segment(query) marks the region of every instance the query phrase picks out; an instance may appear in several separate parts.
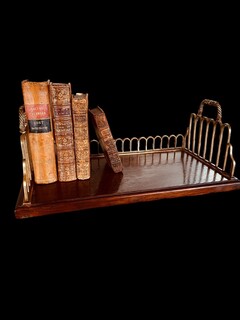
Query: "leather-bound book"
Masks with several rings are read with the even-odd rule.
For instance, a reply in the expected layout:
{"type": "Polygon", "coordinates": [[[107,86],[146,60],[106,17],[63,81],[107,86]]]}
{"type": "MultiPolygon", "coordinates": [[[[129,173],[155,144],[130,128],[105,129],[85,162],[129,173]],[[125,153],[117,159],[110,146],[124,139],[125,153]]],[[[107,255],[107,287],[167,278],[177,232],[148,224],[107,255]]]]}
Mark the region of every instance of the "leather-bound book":
{"type": "Polygon", "coordinates": [[[89,134],[88,111],[88,93],[77,93],[72,95],[72,112],[73,116],[74,136],[75,148],[76,162],[77,178],[80,180],[85,180],[90,178],[91,167],[90,160],[90,145],[89,134]]]}
{"type": "Polygon", "coordinates": [[[113,138],[111,130],[105,113],[102,108],[98,107],[90,109],[89,110],[94,128],[98,139],[105,157],[108,164],[112,169],[115,173],[122,172],[123,170],[123,166],[116,145],[114,138],[113,138]]]}
{"type": "Polygon", "coordinates": [[[53,117],[53,121],[54,133],[56,148],[57,164],[58,176],[58,180],[62,182],[72,181],[77,179],[76,174],[75,150],[74,147],[73,122],[72,115],[71,98],[72,94],[71,89],[71,83],[56,83],[50,82],[50,100],[52,109],[53,117]]]}
{"type": "Polygon", "coordinates": [[[53,130],[49,94],[49,81],[37,82],[26,80],[21,81],[22,90],[24,107],[28,126],[29,147],[32,160],[33,172],[34,180],[36,184],[48,184],[57,181],[57,172],[56,159],[53,130]]]}

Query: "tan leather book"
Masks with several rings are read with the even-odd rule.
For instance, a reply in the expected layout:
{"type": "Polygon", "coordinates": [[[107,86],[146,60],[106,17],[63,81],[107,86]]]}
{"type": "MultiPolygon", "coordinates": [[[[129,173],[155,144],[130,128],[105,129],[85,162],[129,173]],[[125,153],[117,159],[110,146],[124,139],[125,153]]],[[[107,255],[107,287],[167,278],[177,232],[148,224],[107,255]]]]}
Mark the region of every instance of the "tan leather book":
{"type": "Polygon", "coordinates": [[[56,158],[54,140],[49,94],[49,81],[35,82],[27,80],[23,80],[21,83],[23,96],[23,100],[28,126],[28,131],[29,145],[32,162],[34,179],[35,183],[40,184],[48,184],[57,181],[57,175],[56,158]]]}
{"type": "Polygon", "coordinates": [[[123,166],[116,145],[114,138],[113,138],[111,130],[105,113],[102,108],[98,107],[90,109],[89,110],[94,128],[98,139],[105,157],[108,164],[112,169],[115,173],[122,172],[123,170],[123,166]]]}
{"type": "Polygon", "coordinates": [[[77,93],[72,95],[72,107],[74,130],[75,152],[76,156],[76,160],[77,178],[81,180],[89,179],[91,174],[90,153],[89,127],[88,118],[88,93],[77,93]]]}
{"type": "Polygon", "coordinates": [[[56,148],[57,164],[58,176],[58,180],[62,182],[72,181],[77,179],[76,172],[75,151],[74,146],[73,123],[72,115],[71,98],[72,93],[71,90],[71,83],[56,83],[50,82],[50,99],[53,117],[53,123],[54,133],[56,148]]]}

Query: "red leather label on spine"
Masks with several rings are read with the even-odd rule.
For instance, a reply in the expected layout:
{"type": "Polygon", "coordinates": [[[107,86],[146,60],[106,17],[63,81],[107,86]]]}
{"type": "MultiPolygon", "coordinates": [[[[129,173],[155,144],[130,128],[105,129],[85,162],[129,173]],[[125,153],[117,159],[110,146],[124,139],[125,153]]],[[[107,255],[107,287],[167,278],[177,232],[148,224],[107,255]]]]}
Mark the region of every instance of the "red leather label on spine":
{"type": "Polygon", "coordinates": [[[28,120],[49,119],[47,118],[50,118],[49,105],[45,104],[36,104],[32,105],[25,105],[26,117],[27,115],[28,120]]]}

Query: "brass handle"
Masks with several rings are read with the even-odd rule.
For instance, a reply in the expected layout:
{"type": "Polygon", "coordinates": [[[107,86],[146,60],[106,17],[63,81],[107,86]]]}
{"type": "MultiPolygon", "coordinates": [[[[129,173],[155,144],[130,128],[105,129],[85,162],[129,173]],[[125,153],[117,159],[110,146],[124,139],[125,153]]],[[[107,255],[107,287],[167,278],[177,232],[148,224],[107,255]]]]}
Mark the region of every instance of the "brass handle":
{"type": "Polygon", "coordinates": [[[220,122],[221,124],[222,120],[222,109],[220,105],[217,101],[208,99],[204,99],[200,104],[198,111],[198,116],[202,116],[203,108],[205,105],[212,106],[213,106],[217,108],[217,112],[216,121],[220,122]]]}

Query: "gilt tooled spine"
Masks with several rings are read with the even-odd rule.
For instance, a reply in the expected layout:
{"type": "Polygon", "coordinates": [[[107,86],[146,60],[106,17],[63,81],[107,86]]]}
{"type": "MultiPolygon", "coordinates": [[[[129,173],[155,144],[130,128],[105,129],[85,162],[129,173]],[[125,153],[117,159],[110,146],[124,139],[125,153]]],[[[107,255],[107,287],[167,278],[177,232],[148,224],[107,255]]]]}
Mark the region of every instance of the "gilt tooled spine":
{"type": "Polygon", "coordinates": [[[76,174],[75,149],[74,151],[73,121],[72,117],[71,96],[71,83],[56,83],[50,82],[50,99],[53,116],[53,121],[54,133],[56,148],[58,178],[58,180],[62,182],[72,181],[77,179],[76,174]]]}
{"type": "Polygon", "coordinates": [[[91,174],[90,153],[89,127],[88,120],[88,94],[78,93],[72,95],[72,107],[74,130],[75,152],[76,156],[76,160],[77,178],[80,180],[84,180],[89,179],[91,174]]]}
{"type": "Polygon", "coordinates": [[[94,128],[98,139],[102,149],[105,157],[108,164],[112,169],[115,173],[122,172],[123,170],[122,162],[117,149],[114,138],[113,138],[112,134],[105,112],[99,107],[95,107],[97,108],[89,109],[89,110],[94,128]]]}
{"type": "Polygon", "coordinates": [[[22,88],[23,100],[28,126],[28,134],[29,146],[32,162],[34,177],[35,184],[48,184],[57,181],[57,170],[55,149],[53,129],[50,103],[49,96],[49,81],[37,82],[24,80],[21,82],[22,88]]]}

